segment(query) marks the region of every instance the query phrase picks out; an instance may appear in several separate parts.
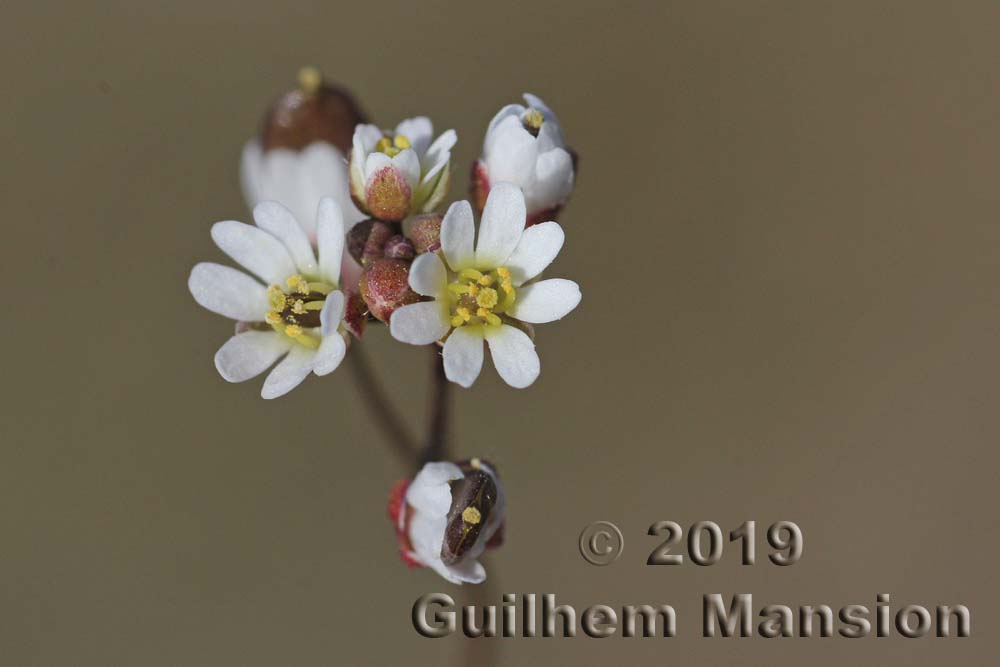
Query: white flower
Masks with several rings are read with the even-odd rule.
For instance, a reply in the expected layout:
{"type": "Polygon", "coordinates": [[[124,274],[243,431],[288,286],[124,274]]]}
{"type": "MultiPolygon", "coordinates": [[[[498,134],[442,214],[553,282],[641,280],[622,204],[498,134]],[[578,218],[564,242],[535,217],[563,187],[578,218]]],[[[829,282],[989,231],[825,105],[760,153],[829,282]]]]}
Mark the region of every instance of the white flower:
{"type": "Polygon", "coordinates": [[[331,196],[338,203],[347,229],[366,217],[351,202],[348,181],[347,159],[338,148],[324,141],[316,141],[301,150],[273,148],[264,152],[258,139],[253,139],[244,146],[240,167],[242,189],[248,205],[251,209],[263,201],[277,201],[289,209],[314,244],[316,239],[316,212],[320,199],[331,196]]]}
{"type": "Polygon", "coordinates": [[[431,344],[447,336],[443,349],[444,367],[448,379],[465,387],[470,387],[480,373],[483,361],[483,340],[489,345],[495,367],[503,380],[517,389],[531,385],[540,373],[540,363],[531,339],[516,323],[546,323],[562,318],[576,307],[582,297],[577,283],[562,279],[549,279],[525,284],[540,274],[557,256],[565,237],[559,224],[549,221],[525,229],[525,201],[518,187],[502,182],[493,188],[485,205],[475,250],[473,244],[475,232],[472,208],[467,201],[456,202],[448,209],[441,226],[442,261],[437,252],[419,255],[410,268],[409,283],[414,292],[433,299],[396,309],[390,320],[390,332],[397,340],[417,345],[431,344]]]}
{"type": "Polygon", "coordinates": [[[557,117],[538,97],[525,93],[524,98],[528,105],[511,104],[502,108],[490,122],[484,142],[483,155],[477,167],[477,178],[485,179],[486,187],[499,182],[510,182],[520,187],[525,197],[528,215],[550,211],[563,205],[572,190],[574,178],[574,164],[570,153],[567,149],[557,117]]]}
{"type": "Polygon", "coordinates": [[[417,117],[402,121],[392,133],[385,133],[373,124],[358,125],[355,129],[349,167],[351,193],[358,207],[379,220],[400,221],[408,216],[433,210],[445,196],[450,178],[450,151],[458,139],[454,130],[448,130],[432,142],[434,128],[427,117],[417,117]]]}
{"type": "Polygon", "coordinates": [[[452,583],[480,583],[486,579],[486,571],[478,559],[504,521],[506,502],[504,491],[499,478],[491,467],[478,459],[472,459],[468,466],[469,475],[478,475],[480,483],[488,479],[486,494],[492,496],[484,503],[481,498],[477,506],[467,506],[453,498],[453,484],[468,477],[459,465],[449,462],[426,463],[406,490],[406,511],[399,512],[397,519],[397,531],[406,537],[410,549],[404,551],[404,557],[432,569],[452,583]],[[464,536],[473,530],[477,531],[471,544],[462,544],[458,551],[446,544],[449,515],[464,536]],[[446,563],[441,555],[446,550],[452,562],[446,563]]]}
{"type": "Polygon", "coordinates": [[[317,257],[304,231],[288,209],[276,202],[263,202],[253,209],[256,226],[234,221],[219,222],[212,226],[211,236],[220,249],[263,282],[233,268],[213,263],[200,263],[194,267],[187,284],[196,301],[206,309],[238,321],[237,332],[215,354],[215,365],[223,378],[231,382],[241,382],[257,376],[283,357],[266,378],[260,395],[267,399],[281,396],[300,384],[310,372],[323,376],[336,369],[346,353],[346,341],[341,325],[346,299],[338,287],[344,238],[344,229],[341,208],[332,198],[320,200],[316,214],[317,257]]]}

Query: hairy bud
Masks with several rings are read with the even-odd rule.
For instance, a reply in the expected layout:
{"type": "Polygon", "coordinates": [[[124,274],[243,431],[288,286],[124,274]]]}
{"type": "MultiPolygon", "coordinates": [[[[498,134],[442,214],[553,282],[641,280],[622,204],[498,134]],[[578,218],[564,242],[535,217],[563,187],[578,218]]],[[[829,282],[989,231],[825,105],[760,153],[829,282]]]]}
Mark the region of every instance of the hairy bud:
{"type": "Polygon", "coordinates": [[[366,266],[385,255],[384,248],[387,241],[397,233],[392,225],[381,221],[369,219],[356,224],[351,228],[346,237],[346,246],[349,254],[362,266],[366,266]]]}
{"type": "Polygon", "coordinates": [[[412,260],[415,255],[414,245],[402,235],[396,235],[387,240],[384,246],[384,253],[386,257],[397,259],[412,260]]]}
{"type": "Polygon", "coordinates": [[[440,233],[443,216],[436,213],[432,213],[415,216],[406,223],[408,230],[407,236],[412,242],[416,253],[436,252],[441,249],[440,233]]]}
{"type": "Polygon", "coordinates": [[[393,312],[400,307],[420,301],[420,296],[411,290],[408,282],[409,262],[401,259],[383,258],[372,261],[365,267],[360,283],[360,293],[372,316],[387,324],[393,312]]]}

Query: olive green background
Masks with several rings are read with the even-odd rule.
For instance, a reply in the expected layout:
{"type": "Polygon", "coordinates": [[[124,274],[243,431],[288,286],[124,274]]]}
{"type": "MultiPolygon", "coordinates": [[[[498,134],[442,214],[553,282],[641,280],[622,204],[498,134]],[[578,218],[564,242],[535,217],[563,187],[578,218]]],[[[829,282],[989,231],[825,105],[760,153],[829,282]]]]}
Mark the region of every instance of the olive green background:
{"type": "MultiPolygon", "coordinates": [[[[293,83],[297,67],[312,63],[355,91],[372,117],[384,125],[421,113],[458,132],[454,197],[464,197],[466,165],[478,152],[490,114],[528,89],[553,105],[582,160],[577,190],[562,219],[568,242],[549,273],[579,281],[585,298],[570,318],[537,328],[543,374],[528,391],[509,390],[488,365],[473,390],[456,391],[453,430],[456,453],[491,457],[501,467],[510,499],[507,545],[487,560],[493,592],[551,592],[577,607],[671,602],[680,616],[679,639],[514,639],[495,643],[497,664],[983,665],[998,650],[996,598],[1000,240],[1000,6],[990,2],[407,3],[133,2],[7,2],[0,11],[2,270],[5,303],[0,471],[0,661],[5,665],[347,665],[458,664],[465,651],[485,648],[461,638],[423,640],[410,627],[410,605],[422,593],[442,591],[465,603],[482,594],[401,565],[384,508],[388,487],[405,473],[369,424],[346,368],[271,403],[259,399],[259,380],[230,386],[216,374],[211,357],[233,325],[195,305],[185,286],[195,262],[224,258],[208,238],[212,221],[249,218],[238,189],[237,156],[270,100],[293,83]],[[965,603],[973,613],[972,639],[700,639],[700,595],[754,592],[756,603],[874,604],[876,592],[890,592],[894,603],[965,603]],[[745,520],[795,520],[805,532],[805,555],[793,568],[758,565],[742,568],[733,548],[716,567],[647,567],[649,523],[713,520],[729,531],[745,520]],[[598,518],[618,522],[626,540],[624,555],[609,568],[590,567],[576,552],[579,531],[598,518]]],[[[373,328],[365,341],[415,430],[424,416],[428,355],[373,328]]]]}

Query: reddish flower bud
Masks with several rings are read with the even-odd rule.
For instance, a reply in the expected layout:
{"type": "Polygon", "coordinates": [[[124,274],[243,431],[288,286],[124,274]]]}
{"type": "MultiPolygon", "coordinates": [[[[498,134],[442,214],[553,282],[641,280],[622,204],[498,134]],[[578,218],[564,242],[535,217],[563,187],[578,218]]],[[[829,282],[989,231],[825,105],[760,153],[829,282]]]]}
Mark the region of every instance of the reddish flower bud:
{"type": "Polygon", "coordinates": [[[359,340],[362,338],[365,326],[368,320],[368,306],[358,293],[348,292],[343,321],[345,328],[359,340]]]}
{"type": "Polygon", "coordinates": [[[366,266],[375,260],[384,257],[384,245],[396,232],[393,226],[384,222],[369,219],[356,224],[351,228],[346,237],[346,246],[349,254],[362,266],[366,266]]]}
{"type": "Polygon", "coordinates": [[[486,203],[490,188],[489,180],[483,160],[476,160],[472,166],[470,177],[470,197],[473,205],[480,216],[486,203]]]}
{"type": "Polygon", "coordinates": [[[380,220],[397,222],[402,220],[410,213],[412,189],[400,171],[393,166],[387,166],[378,170],[370,179],[365,190],[365,203],[371,215],[380,220]]]}
{"type": "Polygon", "coordinates": [[[360,292],[372,316],[387,324],[393,312],[400,307],[420,301],[420,296],[411,290],[408,282],[409,262],[399,259],[384,258],[373,261],[365,269],[360,280],[360,292]]]}
{"type": "Polygon", "coordinates": [[[441,249],[440,232],[443,216],[435,213],[416,216],[410,219],[406,225],[408,232],[407,236],[412,242],[416,253],[436,252],[441,249]]]}
{"type": "Polygon", "coordinates": [[[324,81],[318,71],[313,68],[303,68],[299,73],[299,87],[284,94],[272,106],[265,117],[261,132],[261,145],[265,151],[275,148],[301,149],[316,141],[325,141],[335,146],[346,154],[351,148],[354,129],[357,124],[366,122],[366,116],[349,93],[345,90],[324,81]]]}
{"type": "Polygon", "coordinates": [[[402,235],[395,235],[386,242],[384,248],[384,252],[386,257],[398,259],[411,260],[415,255],[414,245],[402,235]]]}

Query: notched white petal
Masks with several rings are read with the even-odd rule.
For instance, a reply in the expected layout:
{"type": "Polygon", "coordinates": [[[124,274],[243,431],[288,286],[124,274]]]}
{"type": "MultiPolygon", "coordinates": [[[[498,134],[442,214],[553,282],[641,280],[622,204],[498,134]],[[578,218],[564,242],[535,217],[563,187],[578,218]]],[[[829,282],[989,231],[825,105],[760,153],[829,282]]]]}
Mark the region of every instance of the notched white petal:
{"type": "Polygon", "coordinates": [[[413,261],[409,273],[409,285],[416,293],[425,296],[438,298],[443,296],[447,282],[447,270],[437,253],[425,253],[420,255],[413,261]]]}
{"type": "Polygon", "coordinates": [[[287,393],[299,385],[309,374],[313,369],[313,359],[316,352],[295,343],[287,356],[268,374],[261,391],[261,396],[265,399],[272,399],[277,398],[287,393]]]}
{"type": "Polygon", "coordinates": [[[507,384],[515,388],[526,388],[535,381],[540,373],[540,362],[533,342],[525,333],[514,327],[505,324],[499,327],[489,327],[486,332],[486,339],[489,345],[494,365],[498,373],[507,384]]]}
{"type": "Polygon", "coordinates": [[[189,290],[198,304],[213,312],[238,321],[261,321],[269,308],[265,287],[252,277],[234,268],[213,263],[198,263],[192,270],[188,282],[189,290]]]}
{"type": "Polygon", "coordinates": [[[565,235],[560,225],[552,220],[531,226],[524,231],[517,247],[507,261],[506,266],[511,270],[511,278],[514,285],[518,286],[540,274],[556,257],[563,246],[565,235]]]}
{"type": "Polygon", "coordinates": [[[283,243],[300,273],[311,274],[316,272],[317,264],[308,236],[290,210],[277,201],[264,201],[254,207],[253,216],[257,226],[275,237],[283,243]]]}
{"type": "Polygon", "coordinates": [[[483,211],[475,255],[477,268],[493,268],[504,264],[518,244],[525,227],[526,213],[524,197],[519,187],[509,183],[497,183],[492,186],[483,211]]]}
{"type": "Polygon", "coordinates": [[[473,213],[471,205],[467,200],[455,201],[450,207],[443,218],[440,234],[441,247],[450,268],[454,271],[471,268],[475,261],[474,246],[475,229],[473,213]]]}
{"type": "Polygon", "coordinates": [[[236,383],[248,380],[262,373],[288,351],[291,344],[287,338],[272,331],[249,331],[231,337],[217,352],[214,359],[217,370],[226,381],[236,383]]]}
{"type": "Polygon", "coordinates": [[[446,377],[451,381],[465,388],[470,388],[480,374],[483,363],[484,353],[483,332],[482,327],[470,327],[466,326],[454,330],[445,343],[443,351],[443,360],[446,377]]]}
{"type": "Polygon", "coordinates": [[[295,265],[284,244],[275,237],[259,228],[236,221],[222,221],[214,224],[211,230],[211,236],[219,248],[234,260],[269,284],[280,283],[297,272],[295,265]]]}
{"type": "Polygon", "coordinates": [[[390,318],[390,333],[396,339],[402,342],[415,345],[426,345],[436,342],[446,334],[450,328],[450,324],[446,316],[443,305],[436,301],[427,301],[404,306],[393,312],[390,318]]]}
{"type": "Polygon", "coordinates": [[[581,299],[581,293],[578,285],[573,281],[562,279],[548,279],[529,285],[518,290],[517,295],[517,300],[509,312],[511,316],[519,320],[535,324],[551,322],[562,318],[574,309],[579,303],[581,299]]]}

